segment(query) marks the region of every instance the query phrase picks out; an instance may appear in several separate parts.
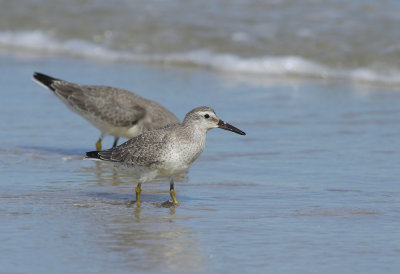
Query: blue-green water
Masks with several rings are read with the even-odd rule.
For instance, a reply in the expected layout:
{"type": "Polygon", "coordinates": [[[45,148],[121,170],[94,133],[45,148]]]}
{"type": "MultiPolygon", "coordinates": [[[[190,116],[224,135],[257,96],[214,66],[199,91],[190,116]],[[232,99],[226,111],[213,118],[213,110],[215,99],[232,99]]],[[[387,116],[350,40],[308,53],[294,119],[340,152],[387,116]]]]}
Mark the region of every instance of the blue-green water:
{"type": "Polygon", "coordinates": [[[178,66],[200,67],[230,73],[241,73],[272,77],[283,76],[311,77],[321,79],[338,79],[349,82],[400,86],[400,71],[398,61],[400,57],[399,33],[400,15],[400,2],[396,0],[375,1],[353,0],[302,0],[298,1],[282,0],[205,0],[199,1],[159,0],[121,0],[116,3],[104,0],[69,0],[20,0],[16,1],[2,1],[0,11],[0,52],[10,52],[18,54],[33,54],[71,56],[93,60],[131,62],[137,61],[178,66]]]}
{"type": "MultiPolygon", "coordinates": [[[[296,80],[255,79],[236,75],[218,75],[211,71],[154,67],[127,63],[100,63],[55,57],[19,57],[1,56],[0,148],[0,273],[125,273],[141,271],[158,272],[185,272],[344,273],[396,273],[400,267],[400,190],[399,177],[400,93],[393,89],[348,86],[337,82],[315,82],[296,80]],[[169,198],[169,181],[161,180],[143,186],[142,207],[129,206],[127,202],[135,200],[134,183],[105,164],[83,160],[84,153],[94,148],[99,132],[79,116],[71,112],[49,91],[31,81],[32,71],[40,71],[54,76],[83,84],[103,84],[125,88],[162,103],[182,119],[187,111],[199,105],[212,106],[221,118],[244,130],[248,135],[242,136],[216,129],[209,132],[205,151],[175,186],[180,204],[177,208],[163,208],[158,205],[169,198]]],[[[103,144],[110,147],[113,140],[109,136],[103,144]]]]}

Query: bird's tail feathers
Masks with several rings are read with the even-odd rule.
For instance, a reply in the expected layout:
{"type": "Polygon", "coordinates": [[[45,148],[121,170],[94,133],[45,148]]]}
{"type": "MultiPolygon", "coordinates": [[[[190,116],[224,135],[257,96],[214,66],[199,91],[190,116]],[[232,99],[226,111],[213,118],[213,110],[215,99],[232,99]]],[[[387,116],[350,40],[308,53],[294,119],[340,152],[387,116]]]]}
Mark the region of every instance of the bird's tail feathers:
{"type": "Polygon", "coordinates": [[[39,84],[53,91],[55,91],[52,85],[54,81],[60,81],[60,79],[57,79],[47,75],[41,73],[35,72],[33,75],[33,80],[37,82],[39,84]]]}
{"type": "Polygon", "coordinates": [[[86,152],[86,159],[91,159],[95,160],[100,159],[99,155],[99,151],[89,151],[91,152],[86,152]]]}

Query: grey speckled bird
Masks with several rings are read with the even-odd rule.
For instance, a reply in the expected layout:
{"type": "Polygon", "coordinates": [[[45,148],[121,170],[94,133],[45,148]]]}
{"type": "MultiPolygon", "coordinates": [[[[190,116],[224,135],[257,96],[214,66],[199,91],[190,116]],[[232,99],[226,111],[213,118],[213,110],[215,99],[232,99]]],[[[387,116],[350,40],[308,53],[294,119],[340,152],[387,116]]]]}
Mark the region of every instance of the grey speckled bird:
{"type": "Polygon", "coordinates": [[[94,151],[86,153],[87,158],[112,162],[118,167],[124,167],[130,169],[132,176],[138,183],[136,190],[136,204],[140,205],[141,184],[160,177],[170,177],[170,193],[173,204],[178,205],[174,189],[174,182],[173,177],[187,170],[193,162],[197,159],[204,149],[206,140],[206,133],[211,129],[217,127],[228,130],[245,136],[244,132],[218,118],[214,110],[208,107],[198,107],[189,112],[185,117],[183,123],[168,126],[157,130],[146,132],[124,143],[117,147],[102,151],[94,151]]]}
{"type": "Polygon", "coordinates": [[[178,118],[172,113],[158,103],[145,99],[129,91],[117,88],[105,86],[83,85],[74,84],[60,79],[53,78],[44,74],[35,72],[33,76],[35,81],[53,91],[56,96],[69,108],[87,120],[101,131],[101,135],[96,144],[96,149],[101,151],[101,144],[103,137],[109,135],[115,137],[113,147],[116,147],[119,137],[132,138],[144,132],[163,127],[167,125],[179,123],[178,118]]]}

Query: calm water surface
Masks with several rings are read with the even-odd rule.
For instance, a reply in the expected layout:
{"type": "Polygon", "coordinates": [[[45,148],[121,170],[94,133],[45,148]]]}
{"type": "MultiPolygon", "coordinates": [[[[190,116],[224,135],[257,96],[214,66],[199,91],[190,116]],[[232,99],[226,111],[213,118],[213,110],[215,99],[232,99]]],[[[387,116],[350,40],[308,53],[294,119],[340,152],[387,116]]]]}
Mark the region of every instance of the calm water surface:
{"type": "MultiPolygon", "coordinates": [[[[135,271],[198,272],[331,273],[396,273],[400,267],[400,186],[399,181],[400,91],[388,89],[346,85],[338,82],[314,82],[295,79],[255,79],[245,76],[220,74],[210,71],[170,68],[159,68],[127,63],[103,63],[55,58],[1,56],[0,144],[0,273],[127,273],[135,271]],[[143,204],[140,209],[128,204],[135,199],[133,181],[104,164],[82,160],[85,152],[93,149],[99,134],[96,129],[68,109],[51,93],[31,81],[33,70],[80,83],[112,85],[128,89],[161,103],[171,110],[181,119],[192,108],[201,105],[212,106],[221,118],[244,130],[248,135],[242,136],[216,129],[209,132],[205,151],[188,172],[175,184],[180,205],[176,208],[164,208],[159,204],[169,199],[167,180],[160,180],[143,186],[143,204]]],[[[113,138],[107,137],[103,146],[111,146],[113,138]]]]}

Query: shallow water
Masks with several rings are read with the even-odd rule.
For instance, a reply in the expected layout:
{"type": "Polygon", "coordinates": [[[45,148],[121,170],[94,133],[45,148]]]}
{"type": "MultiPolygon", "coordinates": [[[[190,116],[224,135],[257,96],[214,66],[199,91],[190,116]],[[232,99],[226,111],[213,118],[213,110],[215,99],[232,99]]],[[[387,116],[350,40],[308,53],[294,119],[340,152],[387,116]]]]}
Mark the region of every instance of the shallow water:
{"type": "MultiPolygon", "coordinates": [[[[397,273],[400,266],[400,234],[399,134],[400,92],[390,89],[347,86],[337,82],[315,82],[296,80],[257,79],[241,76],[218,75],[209,71],[150,67],[136,64],[108,64],[49,57],[32,57],[28,58],[1,56],[0,79],[2,86],[1,114],[0,187],[0,271],[6,273],[126,273],[134,271],[169,272],[229,272],[378,273],[397,273]],[[205,105],[213,107],[221,118],[245,131],[248,135],[242,136],[216,129],[209,132],[205,151],[188,172],[175,184],[180,205],[176,208],[165,208],[159,205],[169,199],[168,181],[160,180],[143,186],[142,207],[137,208],[129,203],[135,199],[134,182],[105,164],[83,160],[84,153],[93,149],[99,132],[76,114],[71,113],[52,93],[31,81],[33,71],[48,73],[56,77],[87,84],[103,84],[125,88],[162,103],[182,119],[186,112],[196,106],[205,105]]],[[[111,146],[113,138],[107,137],[103,146],[111,146]]]]}

